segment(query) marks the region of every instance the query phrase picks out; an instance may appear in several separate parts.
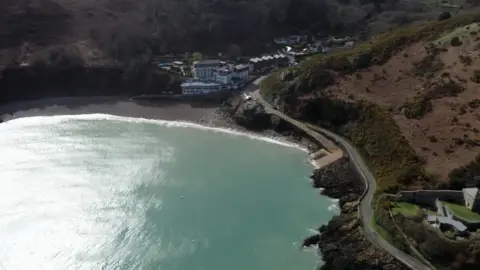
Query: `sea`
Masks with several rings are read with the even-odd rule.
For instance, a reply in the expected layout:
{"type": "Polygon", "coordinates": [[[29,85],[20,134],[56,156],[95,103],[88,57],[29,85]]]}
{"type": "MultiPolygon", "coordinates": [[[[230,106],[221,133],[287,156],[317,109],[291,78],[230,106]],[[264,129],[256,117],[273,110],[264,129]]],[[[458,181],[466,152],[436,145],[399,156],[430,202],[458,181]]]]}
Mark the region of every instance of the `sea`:
{"type": "Polygon", "coordinates": [[[301,241],[339,212],[336,201],[320,195],[318,190],[312,189],[309,177],[313,168],[305,151],[290,144],[224,129],[209,128],[189,123],[161,121],[93,114],[91,115],[32,117],[16,119],[0,124],[0,269],[35,270],[39,269],[192,270],[243,270],[247,269],[306,270],[314,269],[323,263],[315,249],[301,249],[301,241]]]}

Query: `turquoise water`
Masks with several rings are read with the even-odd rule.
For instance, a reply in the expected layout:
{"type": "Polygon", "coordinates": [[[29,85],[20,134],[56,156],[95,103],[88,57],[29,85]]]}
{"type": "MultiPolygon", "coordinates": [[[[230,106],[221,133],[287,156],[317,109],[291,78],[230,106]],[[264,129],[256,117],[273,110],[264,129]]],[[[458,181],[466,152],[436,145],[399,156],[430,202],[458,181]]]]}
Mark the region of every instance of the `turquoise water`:
{"type": "Polygon", "coordinates": [[[306,161],[307,155],[298,149],[241,136],[184,126],[180,124],[137,120],[100,115],[23,118],[0,124],[0,269],[164,269],[168,270],[265,269],[311,269],[320,262],[314,251],[300,251],[300,241],[312,232],[308,230],[327,222],[335,213],[330,199],[319,196],[307,179],[313,168],[306,161]]]}

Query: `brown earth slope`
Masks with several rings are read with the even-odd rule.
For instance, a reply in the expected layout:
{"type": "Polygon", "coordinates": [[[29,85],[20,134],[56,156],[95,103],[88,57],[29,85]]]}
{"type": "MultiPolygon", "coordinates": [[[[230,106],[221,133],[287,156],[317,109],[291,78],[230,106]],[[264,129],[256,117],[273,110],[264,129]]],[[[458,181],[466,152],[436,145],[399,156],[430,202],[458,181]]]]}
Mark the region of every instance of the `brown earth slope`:
{"type": "Polygon", "coordinates": [[[395,54],[389,61],[382,65],[375,66],[348,76],[336,80],[336,84],[328,87],[327,91],[329,96],[345,100],[357,100],[364,99],[372,102],[391,112],[395,121],[415,151],[426,163],[427,171],[446,180],[450,171],[464,165],[473,160],[480,151],[480,57],[479,51],[480,41],[474,25],[462,39],[460,46],[451,46],[450,41],[438,44],[435,49],[426,49],[426,43],[416,43],[395,54]]]}

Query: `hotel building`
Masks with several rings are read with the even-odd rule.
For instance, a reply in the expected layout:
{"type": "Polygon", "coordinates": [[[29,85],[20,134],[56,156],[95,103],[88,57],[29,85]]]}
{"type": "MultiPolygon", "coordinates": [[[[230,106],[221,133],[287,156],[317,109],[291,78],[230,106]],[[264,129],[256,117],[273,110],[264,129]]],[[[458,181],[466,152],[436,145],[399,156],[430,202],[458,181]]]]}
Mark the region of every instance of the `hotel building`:
{"type": "Polygon", "coordinates": [[[197,61],[193,63],[192,70],[192,72],[195,78],[206,80],[210,80],[214,79],[215,75],[215,71],[222,66],[223,66],[223,63],[219,60],[200,60],[202,61],[197,61]]]}

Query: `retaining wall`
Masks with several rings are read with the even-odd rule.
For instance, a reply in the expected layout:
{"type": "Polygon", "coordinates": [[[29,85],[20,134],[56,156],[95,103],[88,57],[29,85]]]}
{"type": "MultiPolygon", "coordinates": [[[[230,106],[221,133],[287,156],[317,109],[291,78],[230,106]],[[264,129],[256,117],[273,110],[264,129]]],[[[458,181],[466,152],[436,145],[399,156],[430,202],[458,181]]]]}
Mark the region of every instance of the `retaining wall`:
{"type": "Polygon", "coordinates": [[[408,202],[420,205],[429,206],[435,208],[435,200],[438,199],[442,201],[445,201],[462,205],[464,205],[464,201],[463,192],[460,190],[421,190],[417,191],[400,191],[399,193],[400,197],[399,200],[408,202]]]}

